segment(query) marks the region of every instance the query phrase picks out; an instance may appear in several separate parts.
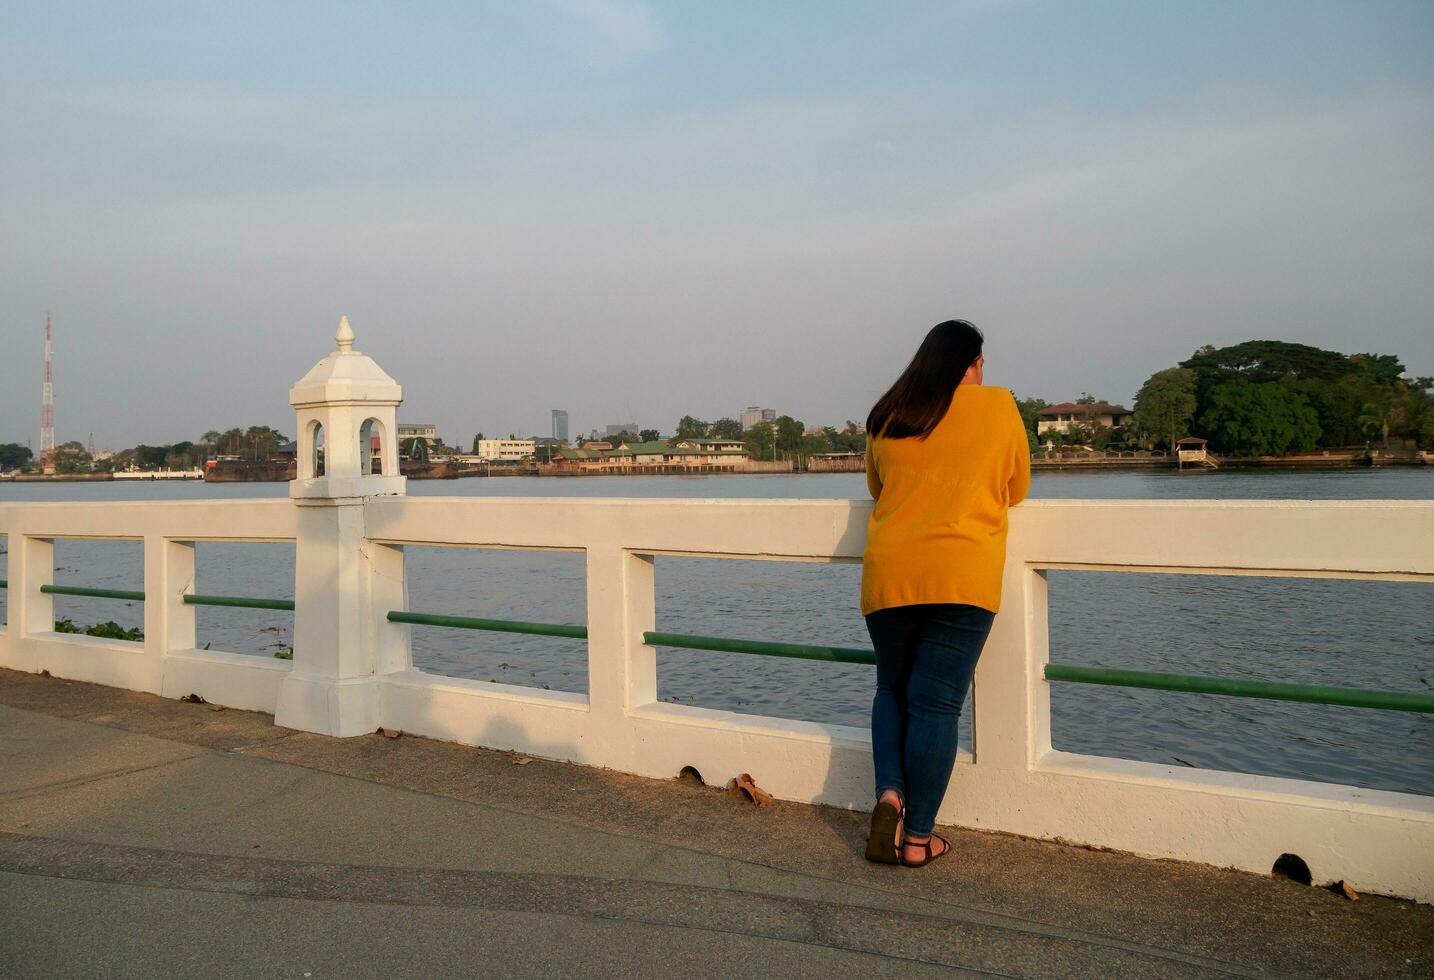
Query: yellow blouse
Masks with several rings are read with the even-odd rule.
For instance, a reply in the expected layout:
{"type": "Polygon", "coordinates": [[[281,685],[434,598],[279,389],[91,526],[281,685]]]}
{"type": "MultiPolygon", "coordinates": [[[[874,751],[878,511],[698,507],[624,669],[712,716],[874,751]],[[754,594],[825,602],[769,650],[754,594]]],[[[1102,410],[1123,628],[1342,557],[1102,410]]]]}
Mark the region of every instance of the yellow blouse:
{"type": "Polygon", "coordinates": [[[867,484],[876,503],[870,520],[863,560],[861,607],[863,615],[890,607],[932,603],[970,604],[995,612],[999,609],[1005,554],[1008,508],[1024,499],[1030,486],[1030,456],[1025,429],[1011,393],[1003,388],[961,384],[956,388],[949,411],[925,439],[869,438],[866,455],[867,484]]]}

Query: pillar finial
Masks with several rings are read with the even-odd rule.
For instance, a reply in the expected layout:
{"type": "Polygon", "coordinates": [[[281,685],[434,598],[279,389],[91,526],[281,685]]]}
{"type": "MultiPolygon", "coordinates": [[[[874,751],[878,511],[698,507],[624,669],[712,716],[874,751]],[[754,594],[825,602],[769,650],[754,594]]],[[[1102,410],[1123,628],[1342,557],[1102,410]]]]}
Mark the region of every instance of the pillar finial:
{"type": "Polygon", "coordinates": [[[342,315],[335,336],[339,353],[347,353],[351,351],[356,336],[349,323],[347,316],[342,315]]]}

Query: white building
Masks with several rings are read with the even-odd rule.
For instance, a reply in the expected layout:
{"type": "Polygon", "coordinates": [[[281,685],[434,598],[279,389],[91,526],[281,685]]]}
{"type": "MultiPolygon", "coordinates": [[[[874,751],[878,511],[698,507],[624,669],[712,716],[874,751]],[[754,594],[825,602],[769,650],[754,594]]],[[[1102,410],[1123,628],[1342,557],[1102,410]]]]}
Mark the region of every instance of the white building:
{"type": "Polygon", "coordinates": [[[477,442],[477,456],[488,461],[518,461],[532,458],[535,453],[535,441],[531,439],[482,439],[477,442]]]}
{"type": "Polygon", "coordinates": [[[1068,433],[1074,423],[1089,427],[1116,428],[1124,424],[1132,413],[1124,407],[1103,402],[1093,403],[1065,402],[1042,409],[1037,416],[1037,433],[1042,434],[1052,431],[1068,433]]]}
{"type": "Polygon", "coordinates": [[[399,423],[397,427],[397,434],[399,442],[404,442],[416,438],[420,438],[430,442],[438,442],[436,424],[422,423],[399,423]]]}

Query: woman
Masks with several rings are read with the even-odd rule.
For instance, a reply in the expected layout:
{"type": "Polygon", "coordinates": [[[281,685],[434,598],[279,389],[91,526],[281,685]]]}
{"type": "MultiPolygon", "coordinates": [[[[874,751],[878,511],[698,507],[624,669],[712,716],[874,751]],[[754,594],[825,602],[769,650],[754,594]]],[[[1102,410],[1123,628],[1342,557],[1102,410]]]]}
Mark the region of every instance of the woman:
{"type": "Polygon", "coordinates": [[[872,410],[867,423],[866,473],[875,503],[864,552],[861,605],[877,657],[877,688],[872,711],[872,738],[877,795],[866,856],[871,861],[919,867],[949,852],[951,843],[933,833],[935,817],[949,783],[955,759],[959,713],[1000,601],[1009,507],[1022,501],[1029,487],[1030,459],[1024,425],[1009,390],[983,386],[982,333],[965,320],[950,320],[932,327],[909,366],[872,410]]]}

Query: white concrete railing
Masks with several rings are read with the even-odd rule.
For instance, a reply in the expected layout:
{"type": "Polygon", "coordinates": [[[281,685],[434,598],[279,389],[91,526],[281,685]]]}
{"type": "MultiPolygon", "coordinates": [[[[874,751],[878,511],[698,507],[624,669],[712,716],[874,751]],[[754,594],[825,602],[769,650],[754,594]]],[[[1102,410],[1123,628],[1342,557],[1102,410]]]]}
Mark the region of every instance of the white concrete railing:
{"type": "MultiPolygon", "coordinates": [[[[278,724],[345,736],[386,728],[663,778],[690,764],[714,780],[744,771],[781,798],[865,809],[871,797],[870,741],[863,730],[657,702],[655,654],[641,639],[654,625],[654,556],[830,561],[859,561],[870,504],[841,501],[744,501],[415,498],[348,498],[323,508],[285,500],[79,504],[0,504],[0,533],[9,534],[9,625],[0,638],[0,665],[177,697],[194,691],[214,703],[275,712],[278,724]],[[570,551],[586,553],[589,689],[585,696],[434,676],[412,667],[406,627],[386,621],[387,611],[406,608],[403,547],[410,544],[570,551]],[[295,660],[289,662],[195,649],[193,608],[181,600],[194,586],[194,541],[297,541],[295,660]],[[141,538],[145,551],[145,641],[141,646],[53,632],[52,598],[39,590],[53,574],[53,538],[141,538]]],[[[1434,502],[1033,501],[1013,510],[1003,606],[978,669],[974,693],[975,758],[964,757],[939,817],[942,822],[1264,872],[1282,852],[1303,856],[1318,880],[1344,879],[1357,889],[1434,901],[1434,797],[1080,755],[1052,749],[1047,681],[1046,570],[1057,569],[1434,581],[1434,502]]]]}

